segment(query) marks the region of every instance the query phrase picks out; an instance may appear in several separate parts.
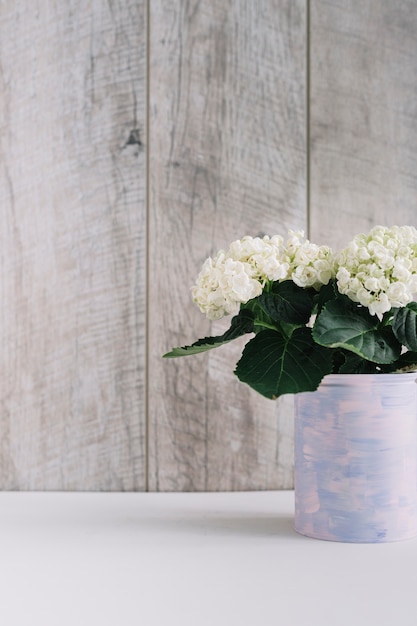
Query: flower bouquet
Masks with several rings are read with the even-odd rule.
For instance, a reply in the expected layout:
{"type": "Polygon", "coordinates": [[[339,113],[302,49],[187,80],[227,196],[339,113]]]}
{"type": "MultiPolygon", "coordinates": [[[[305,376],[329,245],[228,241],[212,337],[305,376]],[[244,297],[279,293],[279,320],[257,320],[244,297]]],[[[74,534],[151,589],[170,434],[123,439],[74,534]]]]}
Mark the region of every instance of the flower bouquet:
{"type": "Polygon", "coordinates": [[[286,241],[282,236],[246,237],[231,244],[228,251],[219,251],[215,257],[206,260],[192,290],[193,300],[210,320],[215,320],[227,315],[233,315],[229,329],[223,335],[202,338],[189,346],[175,348],[163,356],[174,357],[197,354],[218,347],[246,334],[251,336],[235,369],[237,377],[265,397],[274,399],[284,394],[316,390],[325,375],[332,374],[379,374],[417,370],[417,303],[413,300],[417,289],[417,230],[411,226],[376,227],[367,234],[358,234],[340,253],[335,253],[327,246],[319,246],[305,239],[302,232],[289,231],[286,241]]]}

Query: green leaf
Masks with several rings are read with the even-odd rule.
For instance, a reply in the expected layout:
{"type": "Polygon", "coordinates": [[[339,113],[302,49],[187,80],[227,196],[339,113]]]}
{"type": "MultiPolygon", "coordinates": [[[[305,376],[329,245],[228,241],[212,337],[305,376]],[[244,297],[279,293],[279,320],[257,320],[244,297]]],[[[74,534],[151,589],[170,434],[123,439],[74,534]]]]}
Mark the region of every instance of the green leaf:
{"type": "Polygon", "coordinates": [[[417,351],[417,302],[411,302],[405,307],[400,308],[395,311],[392,322],[392,327],[394,334],[399,341],[411,351],[417,351]]]}
{"type": "Polygon", "coordinates": [[[257,299],[260,306],[274,322],[281,322],[298,325],[307,323],[312,313],[313,299],[311,291],[298,286],[291,280],[273,283],[271,290],[260,295],[257,299]]]}
{"type": "Polygon", "coordinates": [[[372,374],[377,373],[380,371],[375,363],[369,361],[358,355],[351,352],[345,352],[344,354],[345,358],[344,363],[339,366],[337,373],[342,374],[372,374]]]}
{"type": "Polygon", "coordinates": [[[410,372],[417,371],[417,352],[413,351],[409,351],[402,354],[398,360],[388,366],[384,366],[382,370],[386,373],[391,372],[410,372]]]}
{"type": "Polygon", "coordinates": [[[323,285],[315,296],[314,300],[315,302],[316,312],[318,313],[322,310],[326,303],[332,300],[339,298],[345,298],[338,292],[335,279],[331,279],[327,285],[323,285]]]}
{"type": "Polygon", "coordinates": [[[328,302],[316,319],[313,330],[313,338],[318,344],[332,348],[343,348],[353,352],[363,358],[375,363],[384,364],[391,363],[398,359],[401,351],[401,346],[394,336],[391,327],[379,328],[379,319],[375,316],[371,316],[367,309],[354,306],[347,306],[344,301],[336,300],[328,302]]]}
{"type": "Polygon", "coordinates": [[[190,346],[178,347],[163,355],[164,358],[173,358],[201,353],[225,344],[245,334],[253,332],[254,320],[254,315],[250,310],[242,309],[238,315],[232,318],[230,327],[222,336],[208,337],[204,338],[197,341],[190,346]]]}
{"type": "Polygon", "coordinates": [[[235,373],[239,379],[267,398],[275,399],[283,394],[313,391],[317,388],[324,376],[332,372],[332,351],[315,344],[311,335],[311,329],[303,327],[295,330],[289,338],[273,330],[266,330],[257,334],[246,346],[236,368],[235,373]]]}
{"type": "Polygon", "coordinates": [[[243,310],[250,311],[253,315],[254,320],[253,331],[255,333],[259,332],[267,328],[274,329],[278,328],[276,324],[264,310],[259,304],[258,297],[256,297],[241,305],[241,313],[243,310]]]}

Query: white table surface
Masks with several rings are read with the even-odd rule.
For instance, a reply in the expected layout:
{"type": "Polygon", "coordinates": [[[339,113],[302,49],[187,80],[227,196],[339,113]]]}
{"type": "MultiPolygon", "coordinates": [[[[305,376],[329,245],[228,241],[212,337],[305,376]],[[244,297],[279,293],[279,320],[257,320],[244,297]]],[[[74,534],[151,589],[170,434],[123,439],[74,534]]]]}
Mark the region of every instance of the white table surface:
{"type": "Polygon", "coordinates": [[[0,497],[0,616],[3,626],[173,626],[417,626],[417,540],[377,545],[323,542],[299,536],[292,529],[294,492],[213,493],[207,494],[98,493],[3,493],[0,497]]]}

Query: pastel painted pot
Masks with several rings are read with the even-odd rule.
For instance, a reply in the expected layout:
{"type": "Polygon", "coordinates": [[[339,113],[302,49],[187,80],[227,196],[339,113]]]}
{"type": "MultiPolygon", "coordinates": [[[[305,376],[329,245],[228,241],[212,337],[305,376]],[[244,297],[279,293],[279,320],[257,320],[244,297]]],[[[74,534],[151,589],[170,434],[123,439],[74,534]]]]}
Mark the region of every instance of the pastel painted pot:
{"type": "Polygon", "coordinates": [[[298,533],[318,539],[346,542],[382,542],[404,540],[417,536],[417,394],[416,373],[397,374],[352,374],[326,376],[317,391],[295,394],[295,529],[298,533]]]}

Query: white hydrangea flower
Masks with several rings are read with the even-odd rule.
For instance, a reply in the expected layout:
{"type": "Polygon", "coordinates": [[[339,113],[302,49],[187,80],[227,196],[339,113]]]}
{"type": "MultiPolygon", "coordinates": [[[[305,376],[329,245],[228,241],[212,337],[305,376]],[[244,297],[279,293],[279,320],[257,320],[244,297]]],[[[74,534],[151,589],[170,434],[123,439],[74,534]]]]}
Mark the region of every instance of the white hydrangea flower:
{"type": "Polygon", "coordinates": [[[301,241],[304,236],[303,231],[289,231],[290,236],[286,243],[285,256],[290,267],[290,277],[299,287],[313,287],[318,290],[323,285],[327,284],[335,274],[334,265],[334,257],[331,249],[327,246],[319,246],[310,242],[309,240],[301,241]]]}
{"type": "Polygon", "coordinates": [[[389,285],[387,291],[387,296],[390,302],[392,307],[400,307],[405,305],[412,301],[412,298],[406,287],[404,283],[397,281],[389,285]]]}
{"type": "Polygon", "coordinates": [[[282,236],[244,237],[231,243],[227,252],[220,250],[214,258],[207,258],[192,290],[193,300],[209,319],[215,320],[227,315],[236,313],[241,305],[260,295],[266,283],[291,279],[300,287],[314,287],[318,289],[329,281],[334,274],[334,263],[332,251],[326,246],[318,246],[307,241],[302,241],[303,231],[289,231],[289,239],[284,243],[282,236]]]}
{"type": "MultiPolygon", "coordinates": [[[[373,315],[377,315],[381,320],[384,313],[390,310],[392,305],[388,298],[387,293],[380,292],[378,296],[371,301],[365,306],[368,306],[370,314],[373,315]]],[[[369,299],[367,296],[364,302],[369,299]]]]}
{"type": "Polygon", "coordinates": [[[282,249],[283,239],[279,236],[261,238],[248,236],[231,243],[228,252],[220,251],[214,259],[210,258],[205,261],[196,283],[192,288],[193,300],[206,315],[210,319],[214,320],[237,312],[240,305],[261,294],[263,287],[267,281],[274,281],[287,279],[289,265],[282,261],[282,249]]]}
{"type": "Polygon", "coordinates": [[[312,266],[306,265],[298,265],[292,273],[292,281],[300,287],[309,287],[315,285],[318,281],[318,275],[316,270],[312,266]]]}
{"type": "Polygon", "coordinates": [[[403,259],[399,259],[394,261],[393,267],[392,276],[399,281],[406,282],[410,280],[411,274],[410,270],[412,266],[410,259],[407,258],[403,259]]]}
{"type": "Polygon", "coordinates": [[[367,234],[359,234],[338,254],[336,279],[339,291],[347,296],[352,300],[367,307],[372,315],[376,315],[381,319],[384,313],[395,307],[404,306],[414,299],[414,295],[417,290],[417,231],[414,227],[406,226],[389,228],[378,225],[367,234]]]}
{"type": "Polygon", "coordinates": [[[301,245],[301,241],[304,237],[304,231],[302,230],[297,231],[289,230],[289,237],[287,238],[285,250],[286,254],[291,258],[293,257],[300,246],[301,245]]]}
{"type": "Polygon", "coordinates": [[[252,270],[249,265],[240,261],[236,261],[226,255],[225,251],[220,251],[213,260],[210,256],[204,263],[196,283],[192,288],[193,301],[198,305],[201,311],[206,314],[209,319],[214,320],[236,312],[241,304],[246,302],[262,293],[262,285],[252,277],[252,270]]]}
{"type": "Polygon", "coordinates": [[[229,248],[229,254],[233,259],[250,264],[253,274],[263,285],[268,281],[278,281],[285,280],[288,276],[289,265],[282,259],[283,238],[279,235],[271,237],[267,236],[254,238],[247,236],[232,243],[229,248]]]}

